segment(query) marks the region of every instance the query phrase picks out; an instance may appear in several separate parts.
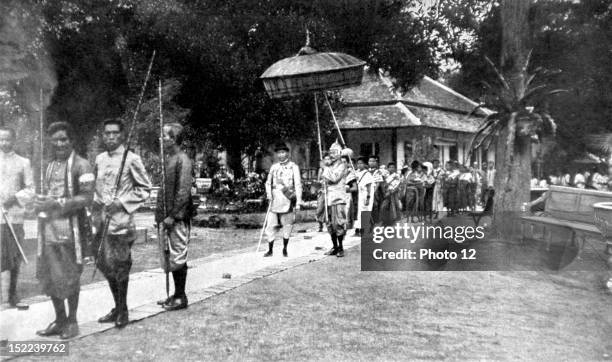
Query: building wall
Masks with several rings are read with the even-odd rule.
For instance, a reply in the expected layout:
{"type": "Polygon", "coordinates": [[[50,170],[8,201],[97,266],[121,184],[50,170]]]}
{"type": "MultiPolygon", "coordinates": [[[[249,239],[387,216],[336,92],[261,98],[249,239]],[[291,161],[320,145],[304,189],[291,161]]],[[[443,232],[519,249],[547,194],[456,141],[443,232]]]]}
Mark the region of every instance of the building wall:
{"type": "Polygon", "coordinates": [[[367,155],[360,155],[361,145],[368,143],[375,145],[375,144],[379,144],[379,156],[381,164],[386,164],[389,162],[393,161],[393,155],[396,148],[392,145],[393,131],[389,129],[381,129],[377,130],[365,129],[360,130],[347,130],[343,131],[343,135],[347,144],[347,146],[353,150],[355,157],[364,156],[369,156],[367,155]]]}
{"type": "MultiPolygon", "coordinates": [[[[425,138],[439,149],[437,157],[443,164],[451,159],[464,163],[472,163],[467,158],[469,145],[472,135],[460,132],[418,127],[409,127],[395,130],[395,144],[392,143],[394,130],[389,129],[375,130],[370,129],[352,130],[345,130],[343,133],[349,147],[354,151],[355,157],[360,156],[361,145],[366,143],[379,144],[379,157],[382,165],[395,160],[400,167],[411,162],[405,153],[406,144],[412,145],[414,151],[417,140],[425,138]]],[[[480,166],[486,160],[495,161],[495,153],[493,147],[486,151],[480,150],[475,151],[475,160],[480,166]]]]}

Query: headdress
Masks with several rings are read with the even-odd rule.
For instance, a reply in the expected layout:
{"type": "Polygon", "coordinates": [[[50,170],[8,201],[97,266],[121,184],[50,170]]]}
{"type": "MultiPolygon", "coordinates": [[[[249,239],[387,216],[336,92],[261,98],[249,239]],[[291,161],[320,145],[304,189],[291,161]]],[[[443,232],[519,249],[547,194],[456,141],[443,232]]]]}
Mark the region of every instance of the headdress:
{"type": "Polygon", "coordinates": [[[329,150],[331,154],[333,151],[337,151],[340,155],[341,154],[343,149],[341,145],[339,144],[337,140],[330,146],[329,150]]]}

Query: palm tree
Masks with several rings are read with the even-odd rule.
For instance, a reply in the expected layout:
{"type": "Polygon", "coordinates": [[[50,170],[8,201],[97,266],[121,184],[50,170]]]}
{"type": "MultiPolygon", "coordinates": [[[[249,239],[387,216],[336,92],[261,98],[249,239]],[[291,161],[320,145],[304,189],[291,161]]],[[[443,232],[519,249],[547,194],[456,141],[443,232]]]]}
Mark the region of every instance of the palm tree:
{"type": "Polygon", "coordinates": [[[531,147],[533,142],[538,142],[546,135],[555,136],[557,126],[547,109],[547,99],[554,95],[565,91],[560,89],[551,90],[547,84],[543,83],[536,84],[536,80],[543,76],[547,76],[553,74],[538,67],[531,74],[528,70],[531,56],[529,52],[523,65],[510,81],[498,69],[490,59],[486,58],[496,76],[494,86],[484,82],[488,92],[485,102],[477,107],[471,114],[482,108],[488,110],[485,119],[472,139],[469,148],[470,152],[480,147],[487,148],[495,142],[498,161],[495,185],[496,194],[494,200],[494,220],[504,221],[495,216],[504,211],[518,211],[521,203],[529,201],[529,182],[531,178],[531,147]]]}

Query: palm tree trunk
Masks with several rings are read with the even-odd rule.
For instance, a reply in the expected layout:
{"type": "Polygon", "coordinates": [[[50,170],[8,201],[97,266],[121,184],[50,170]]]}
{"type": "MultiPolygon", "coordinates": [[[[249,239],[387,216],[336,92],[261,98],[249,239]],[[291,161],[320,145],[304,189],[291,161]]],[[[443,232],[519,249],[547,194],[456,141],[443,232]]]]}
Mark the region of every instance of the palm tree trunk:
{"type": "Polygon", "coordinates": [[[506,127],[500,135],[496,147],[496,162],[495,189],[493,219],[493,224],[496,230],[503,235],[511,236],[513,232],[513,227],[517,225],[512,221],[520,209],[522,203],[529,201],[530,197],[531,161],[531,140],[526,137],[516,139],[509,162],[506,157],[507,153],[507,144],[505,141],[508,136],[509,129],[506,127]]]}
{"type": "MultiPolygon", "coordinates": [[[[514,223],[509,218],[512,212],[517,213],[520,209],[522,203],[529,201],[530,195],[531,163],[531,139],[515,137],[516,131],[516,119],[512,119],[499,136],[496,147],[496,166],[495,191],[493,217],[493,226],[504,235],[510,235],[511,229],[514,223]]],[[[521,78],[525,76],[523,70],[528,54],[529,31],[528,20],[528,13],[531,0],[503,0],[501,6],[502,30],[502,43],[501,62],[502,70],[509,82],[511,88],[519,98],[524,94],[521,78]]]]}

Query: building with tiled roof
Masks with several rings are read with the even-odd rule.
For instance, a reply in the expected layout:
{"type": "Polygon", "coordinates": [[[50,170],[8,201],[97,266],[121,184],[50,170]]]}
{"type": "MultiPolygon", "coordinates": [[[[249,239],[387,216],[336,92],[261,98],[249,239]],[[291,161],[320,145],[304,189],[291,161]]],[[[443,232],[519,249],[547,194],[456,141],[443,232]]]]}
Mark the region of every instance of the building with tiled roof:
{"type": "Polygon", "coordinates": [[[450,160],[481,163],[486,160],[494,160],[494,150],[477,150],[471,160],[464,160],[471,137],[484,120],[487,110],[478,111],[474,116],[469,114],[478,106],[475,102],[444,85],[426,76],[414,87],[404,92],[399,92],[394,88],[391,80],[380,73],[365,72],[362,85],[340,91],[343,108],[337,112],[337,118],[348,146],[358,155],[378,154],[382,163],[395,162],[400,166],[411,162],[416,157],[414,151],[420,142],[425,142],[432,147],[434,154],[442,163],[450,160]]]}

